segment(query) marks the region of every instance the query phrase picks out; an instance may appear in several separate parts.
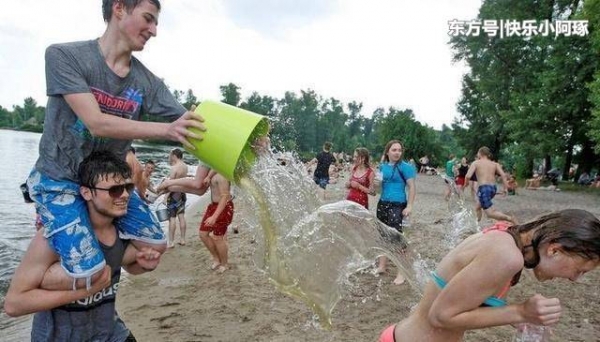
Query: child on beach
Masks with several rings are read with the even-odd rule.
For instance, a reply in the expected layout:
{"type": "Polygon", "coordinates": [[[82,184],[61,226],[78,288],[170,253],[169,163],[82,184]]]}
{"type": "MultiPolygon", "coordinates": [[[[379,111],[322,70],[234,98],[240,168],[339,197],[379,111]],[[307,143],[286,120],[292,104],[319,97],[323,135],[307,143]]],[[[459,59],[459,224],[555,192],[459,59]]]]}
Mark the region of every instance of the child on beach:
{"type": "Polygon", "coordinates": [[[481,147],[478,151],[478,160],[472,163],[466,176],[467,181],[475,174],[477,178],[478,185],[477,194],[478,200],[476,207],[477,218],[479,222],[482,217],[482,210],[486,213],[487,217],[497,220],[509,221],[516,223],[516,219],[501,212],[494,209],[492,201],[497,192],[496,179],[496,175],[500,176],[504,185],[504,189],[508,189],[506,176],[499,164],[491,160],[492,155],[488,147],[481,147]]]}
{"type": "Polygon", "coordinates": [[[351,172],[350,178],[346,184],[346,186],[349,190],[346,199],[357,203],[363,206],[367,209],[369,208],[368,201],[368,194],[374,194],[373,186],[375,174],[374,173],[370,166],[369,159],[369,151],[365,148],[357,148],[354,152],[353,159],[354,157],[354,166],[351,172]]]}
{"type": "Polygon", "coordinates": [[[431,280],[426,286],[421,301],[406,319],[385,329],[380,337],[379,342],[407,341],[420,342],[452,342],[461,341],[465,332],[469,330],[512,324],[526,323],[547,326],[556,325],[561,315],[561,304],[558,298],[546,298],[538,294],[519,304],[508,304],[505,300],[506,292],[518,282],[523,268],[532,269],[536,280],[543,281],[559,278],[574,281],[600,264],[600,221],[586,210],[566,209],[541,216],[524,224],[514,225],[507,222],[499,222],[479,233],[470,236],[445,256],[431,275],[431,280]]]}
{"type": "Polygon", "coordinates": [[[222,273],[228,270],[228,245],[225,237],[227,230],[233,219],[234,209],[230,191],[230,182],[219,173],[215,173],[210,179],[210,184],[211,202],[208,206],[201,222],[199,235],[201,240],[212,256],[213,262],[210,268],[217,271],[218,273],[222,273]]]}

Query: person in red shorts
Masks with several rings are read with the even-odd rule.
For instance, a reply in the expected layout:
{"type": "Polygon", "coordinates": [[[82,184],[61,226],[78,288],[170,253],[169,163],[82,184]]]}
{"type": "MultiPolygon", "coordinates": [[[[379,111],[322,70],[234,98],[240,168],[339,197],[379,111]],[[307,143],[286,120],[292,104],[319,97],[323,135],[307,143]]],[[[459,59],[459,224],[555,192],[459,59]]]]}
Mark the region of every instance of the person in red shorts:
{"type": "Polygon", "coordinates": [[[201,240],[209,251],[213,259],[211,269],[221,273],[225,272],[228,268],[228,245],[225,236],[227,230],[232,221],[234,212],[234,207],[230,190],[230,183],[226,178],[216,172],[210,179],[211,201],[206,210],[201,223],[199,235],[201,240]]]}
{"type": "Polygon", "coordinates": [[[369,151],[365,148],[357,148],[354,152],[353,158],[354,160],[354,166],[352,170],[351,176],[346,185],[349,190],[346,199],[358,203],[368,209],[368,194],[374,194],[373,185],[374,177],[374,173],[369,164],[369,151]]]}

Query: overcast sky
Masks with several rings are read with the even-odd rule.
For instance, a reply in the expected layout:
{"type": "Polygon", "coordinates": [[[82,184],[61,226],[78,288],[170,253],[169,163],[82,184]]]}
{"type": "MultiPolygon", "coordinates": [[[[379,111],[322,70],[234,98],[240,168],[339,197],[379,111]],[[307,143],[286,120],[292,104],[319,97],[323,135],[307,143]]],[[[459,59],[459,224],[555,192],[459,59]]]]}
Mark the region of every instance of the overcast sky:
{"type": "MultiPolygon", "coordinates": [[[[144,51],[137,53],[138,58],[173,89],[192,89],[199,99],[220,99],[219,86],[232,82],[241,87],[243,99],[253,91],[279,98],[287,91],[314,90],[323,97],[334,97],[344,102],[363,101],[363,115],[369,116],[376,107],[411,108],[419,121],[439,129],[443,123],[450,124],[456,115],[456,103],[460,97],[461,77],[467,71],[463,64],[452,64],[447,21],[454,19],[464,20],[476,17],[482,0],[172,0],[162,2],[157,36],[149,41],[144,51]]],[[[30,95],[45,106],[44,49],[53,43],[98,38],[106,26],[102,20],[100,0],[0,0],[0,105],[10,109],[30,95]]]]}

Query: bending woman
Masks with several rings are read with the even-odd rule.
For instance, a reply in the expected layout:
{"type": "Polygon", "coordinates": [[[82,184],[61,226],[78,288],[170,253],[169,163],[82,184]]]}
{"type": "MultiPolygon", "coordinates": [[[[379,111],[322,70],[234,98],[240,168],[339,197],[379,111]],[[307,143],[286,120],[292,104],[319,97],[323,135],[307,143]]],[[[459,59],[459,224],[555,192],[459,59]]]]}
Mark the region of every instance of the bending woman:
{"type": "Polygon", "coordinates": [[[558,298],[546,298],[537,294],[520,304],[507,304],[504,299],[508,289],[518,282],[523,267],[533,269],[534,276],[540,281],[562,278],[574,281],[600,264],[600,221],[586,210],[568,209],[547,214],[527,223],[512,226],[506,222],[499,222],[480,233],[470,236],[443,258],[425,289],[423,298],[409,317],[396,325],[388,327],[381,335],[380,342],[403,341],[460,341],[466,330],[521,323],[530,323],[538,325],[552,325],[557,323],[561,314],[561,306],[558,298]]]}

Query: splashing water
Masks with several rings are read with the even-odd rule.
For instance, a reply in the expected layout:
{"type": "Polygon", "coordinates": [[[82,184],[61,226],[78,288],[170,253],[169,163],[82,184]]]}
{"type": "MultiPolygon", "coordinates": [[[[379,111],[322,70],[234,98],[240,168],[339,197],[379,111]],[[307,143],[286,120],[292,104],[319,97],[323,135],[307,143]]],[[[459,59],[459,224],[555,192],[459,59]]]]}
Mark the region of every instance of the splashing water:
{"type": "Polygon", "coordinates": [[[263,231],[258,231],[260,258],[258,264],[280,291],[304,301],[318,317],[322,327],[330,327],[332,310],[348,289],[353,274],[371,267],[376,257],[386,255],[399,269],[413,287],[420,293],[420,288],[412,268],[417,264],[415,254],[410,250],[403,235],[397,231],[380,223],[372,213],[354,202],[344,201],[321,205],[315,191],[315,186],[309,178],[303,165],[297,160],[290,161],[284,166],[277,163],[274,158],[262,156],[250,172],[239,180],[240,189],[251,197],[241,195],[240,199],[256,209],[257,220],[263,231]]]}
{"type": "Polygon", "coordinates": [[[452,219],[451,222],[451,229],[448,235],[447,244],[449,248],[453,248],[465,237],[469,235],[481,231],[475,215],[471,207],[466,204],[462,195],[461,191],[459,191],[453,178],[449,177],[445,174],[441,174],[440,176],[450,188],[450,197],[448,201],[448,209],[452,219]]]}

